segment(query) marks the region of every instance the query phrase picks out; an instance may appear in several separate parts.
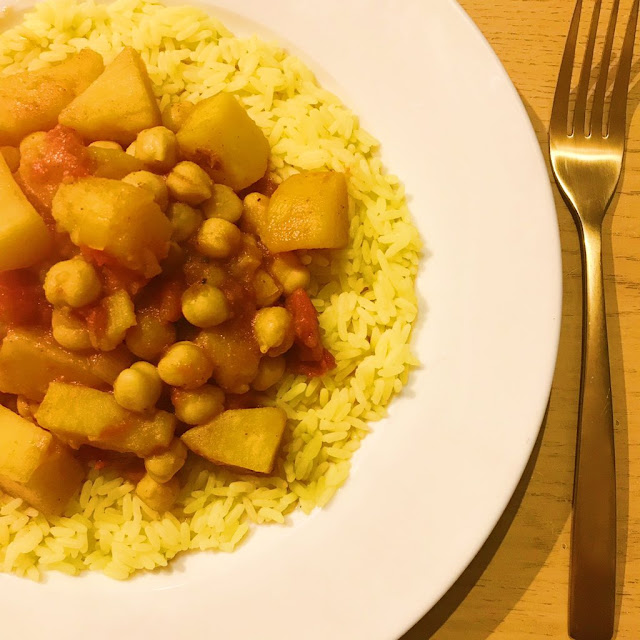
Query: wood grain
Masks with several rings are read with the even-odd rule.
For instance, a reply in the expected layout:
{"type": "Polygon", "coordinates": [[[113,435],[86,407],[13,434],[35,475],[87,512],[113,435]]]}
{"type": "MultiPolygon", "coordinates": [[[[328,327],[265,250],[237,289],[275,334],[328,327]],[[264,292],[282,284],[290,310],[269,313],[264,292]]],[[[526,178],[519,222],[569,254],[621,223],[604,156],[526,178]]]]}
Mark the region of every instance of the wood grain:
{"type": "MultiPolygon", "coordinates": [[[[581,347],[581,269],[578,240],[573,222],[554,185],[563,252],[564,286],[563,318],[559,355],[546,421],[538,445],[516,495],[486,545],[460,579],[428,615],[406,634],[403,640],[522,640],[567,638],[567,601],[570,523],[581,347]]],[[[640,130],[640,116],[633,117],[640,102],[640,63],[635,62],[629,104],[629,140],[624,174],[604,227],[604,264],[616,437],[619,513],[619,549],[616,624],[618,640],[640,639],[640,352],[640,130]]],[[[558,69],[575,0],[459,0],[492,45],[522,97],[548,161],[547,130],[558,69]]],[[[635,56],[640,60],[640,41],[635,56]]]]}

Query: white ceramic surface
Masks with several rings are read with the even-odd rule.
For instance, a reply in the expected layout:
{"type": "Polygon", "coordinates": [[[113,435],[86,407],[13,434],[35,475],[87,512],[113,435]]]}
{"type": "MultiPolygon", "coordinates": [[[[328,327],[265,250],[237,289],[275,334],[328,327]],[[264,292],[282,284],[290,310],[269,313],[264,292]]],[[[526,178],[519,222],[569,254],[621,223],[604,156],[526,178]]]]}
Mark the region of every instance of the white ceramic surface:
{"type": "Polygon", "coordinates": [[[423,311],[414,343],[425,367],[412,375],[410,388],[393,403],[389,419],[377,425],[356,456],[352,476],[328,508],[286,526],[263,527],[235,554],[200,553],[179,559],[170,570],[120,583],[93,574],[76,579],[51,574],[42,585],[0,574],[1,637],[10,640],[56,639],[171,638],[243,640],[394,640],[431,607],[461,573],[490,533],[516,486],[534,444],[545,409],[556,356],[561,307],[561,263],[557,223],[546,170],[527,115],[501,65],[475,27],[453,0],[214,0],[216,13],[240,34],[275,36],[313,65],[321,80],[362,116],[363,122],[383,143],[384,162],[405,181],[414,216],[429,250],[419,280],[423,311]]]}

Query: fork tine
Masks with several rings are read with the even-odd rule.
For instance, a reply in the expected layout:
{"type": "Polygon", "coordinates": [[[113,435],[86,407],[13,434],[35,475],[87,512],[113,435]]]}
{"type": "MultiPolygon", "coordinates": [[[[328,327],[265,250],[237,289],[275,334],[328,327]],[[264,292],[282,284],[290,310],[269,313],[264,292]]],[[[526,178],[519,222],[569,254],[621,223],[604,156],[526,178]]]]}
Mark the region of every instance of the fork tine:
{"type": "Polygon", "coordinates": [[[594,132],[599,136],[603,134],[603,122],[604,108],[609,71],[619,8],[619,0],[615,0],[611,11],[601,65],[594,95],[590,133],[594,132]]]}
{"type": "Polygon", "coordinates": [[[601,0],[596,0],[594,4],[591,20],[587,44],[585,51],[583,64],[580,75],[576,99],[573,130],[579,133],[584,133],[587,131],[586,120],[586,112],[589,86],[590,82],[593,58],[601,8],[601,0]]]}
{"type": "Polygon", "coordinates": [[[626,109],[634,47],[637,26],[639,5],[640,0],[634,0],[628,22],[623,44],[611,99],[611,104],[609,116],[608,136],[624,140],[626,130],[626,109]]]}
{"type": "Polygon", "coordinates": [[[568,114],[572,75],[582,8],[582,0],[577,0],[569,32],[567,38],[559,73],[552,110],[550,125],[550,133],[553,135],[559,135],[566,136],[568,125],[568,114]]]}

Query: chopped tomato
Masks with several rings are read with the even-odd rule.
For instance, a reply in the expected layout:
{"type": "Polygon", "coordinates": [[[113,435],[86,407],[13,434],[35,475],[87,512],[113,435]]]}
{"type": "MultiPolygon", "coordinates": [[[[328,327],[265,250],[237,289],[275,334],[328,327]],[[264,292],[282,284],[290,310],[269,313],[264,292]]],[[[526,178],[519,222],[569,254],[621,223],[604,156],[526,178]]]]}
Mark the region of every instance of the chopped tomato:
{"type": "Polygon", "coordinates": [[[295,340],[289,360],[290,367],[296,372],[301,373],[310,377],[320,376],[336,366],[335,360],[331,353],[325,349],[322,343],[318,320],[317,313],[305,289],[299,288],[286,298],[286,307],[292,315],[295,336],[295,340]]]}
{"type": "Polygon", "coordinates": [[[296,339],[298,343],[310,349],[317,349],[321,342],[317,313],[308,295],[304,289],[299,288],[287,297],[286,302],[286,307],[293,317],[293,322],[296,339]]]}
{"type": "Polygon", "coordinates": [[[59,125],[45,133],[39,133],[25,139],[21,145],[21,161],[18,174],[20,184],[29,199],[46,220],[52,222],[50,215],[51,205],[55,194],[60,185],[90,175],[93,169],[93,162],[78,133],[67,127],[59,125]]]}
{"type": "Polygon", "coordinates": [[[12,326],[41,325],[49,325],[51,316],[51,308],[44,295],[43,287],[34,273],[26,270],[17,270],[0,273],[0,321],[12,326]]]}
{"type": "Polygon", "coordinates": [[[331,353],[327,349],[323,348],[321,359],[315,362],[309,361],[305,361],[295,358],[296,354],[294,352],[294,357],[289,362],[289,366],[292,371],[310,377],[319,377],[331,370],[335,368],[336,364],[335,359],[331,353]]]}
{"type": "Polygon", "coordinates": [[[183,276],[175,275],[169,278],[159,277],[151,281],[143,291],[143,298],[139,307],[141,311],[150,312],[159,320],[166,323],[178,321],[182,316],[181,300],[185,287],[183,276]]]}

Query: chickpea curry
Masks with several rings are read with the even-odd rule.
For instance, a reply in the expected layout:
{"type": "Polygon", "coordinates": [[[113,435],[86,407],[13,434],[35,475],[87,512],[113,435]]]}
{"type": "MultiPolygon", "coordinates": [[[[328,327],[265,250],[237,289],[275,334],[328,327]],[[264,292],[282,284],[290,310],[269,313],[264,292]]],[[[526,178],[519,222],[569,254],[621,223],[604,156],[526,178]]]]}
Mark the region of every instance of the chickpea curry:
{"type": "Polygon", "coordinates": [[[307,292],[311,275],[301,259],[310,251],[345,248],[349,230],[346,176],[332,171],[299,173],[281,182],[269,170],[270,142],[235,97],[224,92],[196,103],[177,102],[160,112],[144,62],[136,51],[126,47],[106,68],[100,55],[87,49],[50,68],[0,77],[0,488],[47,514],[61,514],[85,477],[88,466],[112,464],[137,483],[136,494],[153,509],[162,512],[172,507],[180,489],[180,470],[190,454],[253,473],[271,473],[285,428],[286,413],[269,405],[264,394],[288,372],[320,377],[336,364],[322,343],[317,314],[307,292]]]}

